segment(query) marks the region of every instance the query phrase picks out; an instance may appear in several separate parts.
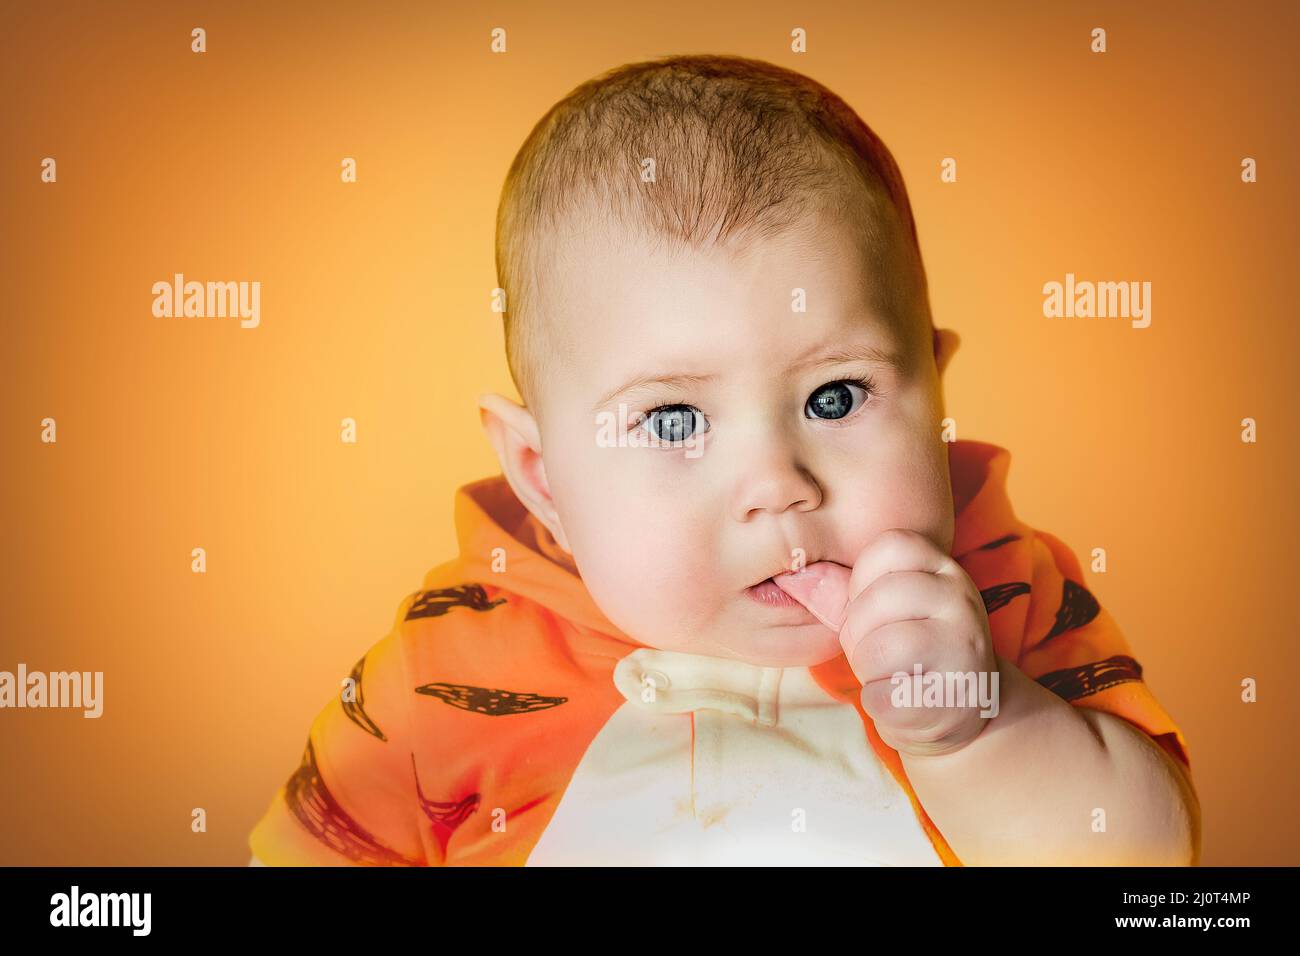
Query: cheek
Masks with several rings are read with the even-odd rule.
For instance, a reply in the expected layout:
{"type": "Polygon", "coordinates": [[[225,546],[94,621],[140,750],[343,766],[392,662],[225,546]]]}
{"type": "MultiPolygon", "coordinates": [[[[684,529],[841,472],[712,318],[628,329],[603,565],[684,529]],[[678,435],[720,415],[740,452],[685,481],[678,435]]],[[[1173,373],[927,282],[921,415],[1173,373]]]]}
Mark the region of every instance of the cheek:
{"type": "Polygon", "coordinates": [[[661,519],[642,518],[629,521],[625,515],[585,525],[577,539],[571,539],[577,564],[592,598],[612,623],[631,636],[651,646],[669,646],[685,640],[708,619],[716,590],[716,568],[687,526],[661,519]]]}
{"type": "Polygon", "coordinates": [[[628,547],[608,549],[599,542],[592,542],[579,566],[592,597],[608,618],[624,632],[650,644],[659,645],[676,630],[701,618],[701,599],[707,595],[707,584],[683,569],[678,562],[674,544],[642,537],[628,547]]]}
{"type": "Polygon", "coordinates": [[[614,625],[644,643],[657,644],[684,628],[705,620],[718,572],[715,555],[707,545],[708,515],[695,513],[672,490],[673,482],[646,479],[656,471],[627,460],[627,456],[653,453],[646,449],[596,449],[597,453],[567,458],[568,465],[551,477],[551,491],[578,568],[593,599],[614,625]]]}
{"type": "Polygon", "coordinates": [[[941,458],[931,449],[917,447],[870,466],[876,477],[870,482],[845,484],[839,496],[844,506],[838,510],[841,541],[856,551],[852,557],[880,533],[891,528],[902,528],[920,532],[946,552],[950,546],[952,535],[952,504],[946,466],[947,447],[940,442],[941,458]]]}

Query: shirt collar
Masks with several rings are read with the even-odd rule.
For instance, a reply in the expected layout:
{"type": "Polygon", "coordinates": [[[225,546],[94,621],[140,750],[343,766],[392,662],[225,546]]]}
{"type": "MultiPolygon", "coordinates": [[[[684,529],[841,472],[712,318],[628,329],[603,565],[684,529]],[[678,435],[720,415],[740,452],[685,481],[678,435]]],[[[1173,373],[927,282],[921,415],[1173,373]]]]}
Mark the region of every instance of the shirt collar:
{"type": "Polygon", "coordinates": [[[648,711],[672,714],[687,713],[706,708],[734,715],[757,725],[768,727],[776,725],[778,697],[784,673],[795,668],[754,665],[743,661],[675,651],[644,647],[624,656],[616,666],[613,675],[614,684],[628,701],[648,711]]]}

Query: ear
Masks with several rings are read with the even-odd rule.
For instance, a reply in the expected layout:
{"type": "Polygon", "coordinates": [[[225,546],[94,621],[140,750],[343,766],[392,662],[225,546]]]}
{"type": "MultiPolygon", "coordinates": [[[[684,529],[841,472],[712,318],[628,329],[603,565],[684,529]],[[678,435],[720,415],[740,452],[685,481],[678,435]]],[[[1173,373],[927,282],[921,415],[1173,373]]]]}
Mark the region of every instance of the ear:
{"type": "Polygon", "coordinates": [[[955,330],[944,328],[936,328],[933,335],[934,353],[938,374],[942,376],[948,364],[960,343],[960,337],[955,330]]]}
{"type": "Polygon", "coordinates": [[[562,549],[571,553],[550,492],[542,458],[540,434],[534,416],[524,407],[498,394],[488,393],[478,397],[481,422],[499,460],[502,471],[509,485],[521,502],[551,533],[562,549]]]}

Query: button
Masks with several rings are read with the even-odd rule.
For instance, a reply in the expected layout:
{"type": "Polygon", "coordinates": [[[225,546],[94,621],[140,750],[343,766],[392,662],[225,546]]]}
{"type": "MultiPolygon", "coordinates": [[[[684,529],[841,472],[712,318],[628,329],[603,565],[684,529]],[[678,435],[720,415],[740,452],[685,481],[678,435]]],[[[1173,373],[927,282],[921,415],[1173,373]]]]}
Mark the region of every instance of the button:
{"type": "Polygon", "coordinates": [[[657,690],[667,689],[670,685],[670,681],[667,675],[659,670],[649,670],[642,673],[642,679],[643,687],[647,678],[651,681],[657,690]]]}

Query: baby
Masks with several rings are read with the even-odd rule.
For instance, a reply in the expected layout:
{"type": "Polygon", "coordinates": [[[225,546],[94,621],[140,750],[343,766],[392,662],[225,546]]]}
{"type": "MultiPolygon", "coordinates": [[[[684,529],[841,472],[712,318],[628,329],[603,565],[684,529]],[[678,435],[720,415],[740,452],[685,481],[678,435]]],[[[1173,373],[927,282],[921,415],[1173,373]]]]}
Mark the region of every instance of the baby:
{"type": "Polygon", "coordinates": [[[1071,549],[1018,521],[1006,496],[1007,450],[954,437],[940,383],[959,336],[934,327],[910,203],[890,152],[842,100],[813,80],[769,63],[726,56],[679,56],[628,65],[581,85],[539,121],[509,170],[498,216],[497,255],[509,366],[524,405],[494,394],[480,397],[481,417],[503,473],[460,488],[455,505],[461,556],[429,573],[312,725],[303,759],[250,837],[255,863],[346,865],[830,864],[834,865],[1195,864],[1201,819],[1182,733],[1150,692],[1117,626],[1088,590],[1071,549]]]}

